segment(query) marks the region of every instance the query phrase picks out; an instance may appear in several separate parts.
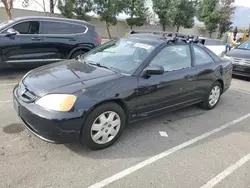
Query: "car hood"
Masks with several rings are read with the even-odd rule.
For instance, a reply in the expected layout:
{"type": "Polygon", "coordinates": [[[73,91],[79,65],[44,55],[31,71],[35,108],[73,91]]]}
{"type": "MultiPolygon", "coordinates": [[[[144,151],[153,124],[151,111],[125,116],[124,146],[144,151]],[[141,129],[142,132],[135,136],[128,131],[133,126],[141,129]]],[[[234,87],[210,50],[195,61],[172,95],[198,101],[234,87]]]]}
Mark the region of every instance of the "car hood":
{"type": "MultiPolygon", "coordinates": [[[[30,72],[23,78],[23,82],[26,87],[31,90],[35,93],[41,96],[52,91],[53,90],[81,82],[86,82],[86,81],[109,76],[116,74],[116,73],[110,70],[94,66],[75,60],[69,60],[61,62],[52,64],[35,69],[30,72]]],[[[75,88],[76,91],[79,88],[75,88]]]]}
{"type": "Polygon", "coordinates": [[[232,51],[227,52],[226,56],[227,54],[227,56],[239,58],[250,59],[250,50],[237,49],[237,48],[235,49],[230,50],[232,51]]]}

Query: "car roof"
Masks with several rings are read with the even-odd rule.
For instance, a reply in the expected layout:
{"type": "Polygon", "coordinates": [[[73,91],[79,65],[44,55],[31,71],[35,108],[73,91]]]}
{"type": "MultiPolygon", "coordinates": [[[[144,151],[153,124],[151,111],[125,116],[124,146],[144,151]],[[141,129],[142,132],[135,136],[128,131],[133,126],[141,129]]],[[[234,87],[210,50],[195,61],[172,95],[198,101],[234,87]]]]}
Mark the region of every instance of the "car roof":
{"type": "MultiPolygon", "coordinates": [[[[135,39],[143,41],[145,41],[153,43],[159,44],[170,41],[174,40],[174,38],[172,37],[167,37],[162,35],[150,33],[136,33],[134,34],[128,35],[127,38],[135,39]]],[[[184,40],[186,39],[182,37],[178,37],[179,41],[175,42],[170,42],[173,43],[177,43],[175,44],[181,43],[185,43],[185,42],[181,40],[184,39],[184,40]]],[[[192,44],[196,45],[196,43],[192,43],[192,44]]]]}
{"type": "Polygon", "coordinates": [[[24,20],[33,20],[33,19],[35,20],[40,19],[50,21],[63,21],[81,24],[85,24],[93,26],[95,26],[85,21],[81,20],[72,19],[57,17],[40,16],[27,16],[25,17],[20,17],[12,19],[15,21],[24,20]]]}
{"type": "MultiPolygon", "coordinates": [[[[131,34],[126,37],[127,38],[139,40],[142,42],[155,43],[153,44],[160,45],[162,43],[170,41],[172,43],[170,44],[177,43],[175,44],[186,43],[187,43],[187,41],[185,42],[185,40],[186,39],[182,40],[183,38],[181,37],[177,39],[180,39],[174,42],[173,40],[175,39],[172,37],[166,37],[162,35],[150,33],[133,33],[135,34],[131,34]]],[[[207,48],[202,44],[196,42],[192,42],[191,41],[192,45],[198,46],[202,48],[206,51],[207,51],[207,48]]],[[[221,41],[219,40],[213,39],[209,39],[209,40],[214,41],[221,41]]]]}
{"type": "Polygon", "coordinates": [[[159,35],[151,34],[145,33],[147,34],[143,34],[139,33],[141,34],[133,34],[126,37],[128,38],[135,39],[144,40],[150,42],[159,43],[159,44],[167,41],[167,38],[159,35]]]}

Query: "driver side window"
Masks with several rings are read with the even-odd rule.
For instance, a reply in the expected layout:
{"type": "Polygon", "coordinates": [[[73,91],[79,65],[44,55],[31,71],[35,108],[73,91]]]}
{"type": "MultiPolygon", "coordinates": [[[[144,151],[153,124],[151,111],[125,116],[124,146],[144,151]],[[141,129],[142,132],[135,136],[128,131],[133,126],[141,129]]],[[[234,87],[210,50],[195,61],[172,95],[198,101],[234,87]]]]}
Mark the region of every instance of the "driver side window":
{"type": "Polygon", "coordinates": [[[25,22],[19,23],[13,26],[12,28],[18,32],[18,33],[23,34],[39,34],[40,23],[36,21],[27,21],[29,22],[25,22]]]}
{"type": "Polygon", "coordinates": [[[164,69],[164,71],[173,71],[188,68],[192,67],[191,66],[191,56],[190,49],[188,45],[171,45],[173,46],[168,46],[166,47],[157,54],[151,62],[150,65],[157,66],[162,66],[164,69]]]}

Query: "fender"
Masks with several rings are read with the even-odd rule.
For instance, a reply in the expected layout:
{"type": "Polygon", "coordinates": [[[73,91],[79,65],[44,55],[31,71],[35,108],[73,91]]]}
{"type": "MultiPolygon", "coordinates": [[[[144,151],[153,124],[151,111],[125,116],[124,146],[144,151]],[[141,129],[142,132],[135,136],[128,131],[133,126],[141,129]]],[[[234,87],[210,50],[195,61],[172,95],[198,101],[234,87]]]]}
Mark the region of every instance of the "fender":
{"type": "Polygon", "coordinates": [[[127,123],[131,121],[136,114],[136,109],[134,108],[133,107],[131,112],[129,111],[129,107],[125,101],[123,99],[119,98],[110,98],[112,99],[107,99],[96,102],[96,104],[92,104],[92,107],[89,108],[83,112],[84,114],[84,116],[82,116],[83,120],[83,122],[85,121],[87,116],[98,106],[104,104],[104,103],[113,102],[117,104],[123,109],[125,114],[126,114],[126,121],[127,123]]]}
{"type": "Polygon", "coordinates": [[[79,51],[77,50],[90,51],[92,48],[93,50],[93,45],[91,44],[81,44],[71,50],[68,56],[68,59],[70,59],[70,58],[74,52],[79,51]]]}

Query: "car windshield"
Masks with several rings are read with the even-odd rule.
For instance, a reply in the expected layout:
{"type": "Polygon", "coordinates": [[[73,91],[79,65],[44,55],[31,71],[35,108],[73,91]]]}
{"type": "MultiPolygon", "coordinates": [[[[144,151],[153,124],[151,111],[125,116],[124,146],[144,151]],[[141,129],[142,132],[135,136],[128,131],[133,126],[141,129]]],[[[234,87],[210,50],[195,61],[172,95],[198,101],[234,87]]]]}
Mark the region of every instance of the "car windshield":
{"type": "Polygon", "coordinates": [[[7,20],[9,21],[0,22],[0,29],[1,29],[7,25],[13,22],[13,20],[7,20]]]}
{"type": "Polygon", "coordinates": [[[250,40],[248,40],[244,42],[238,46],[237,45],[237,49],[239,49],[250,50],[250,40]]]}
{"type": "Polygon", "coordinates": [[[124,73],[131,74],[149,55],[158,44],[159,43],[154,43],[146,41],[139,40],[127,38],[122,38],[118,40],[112,41],[97,48],[93,50],[85,56],[82,60],[89,63],[96,64],[110,68],[124,73]]]}

